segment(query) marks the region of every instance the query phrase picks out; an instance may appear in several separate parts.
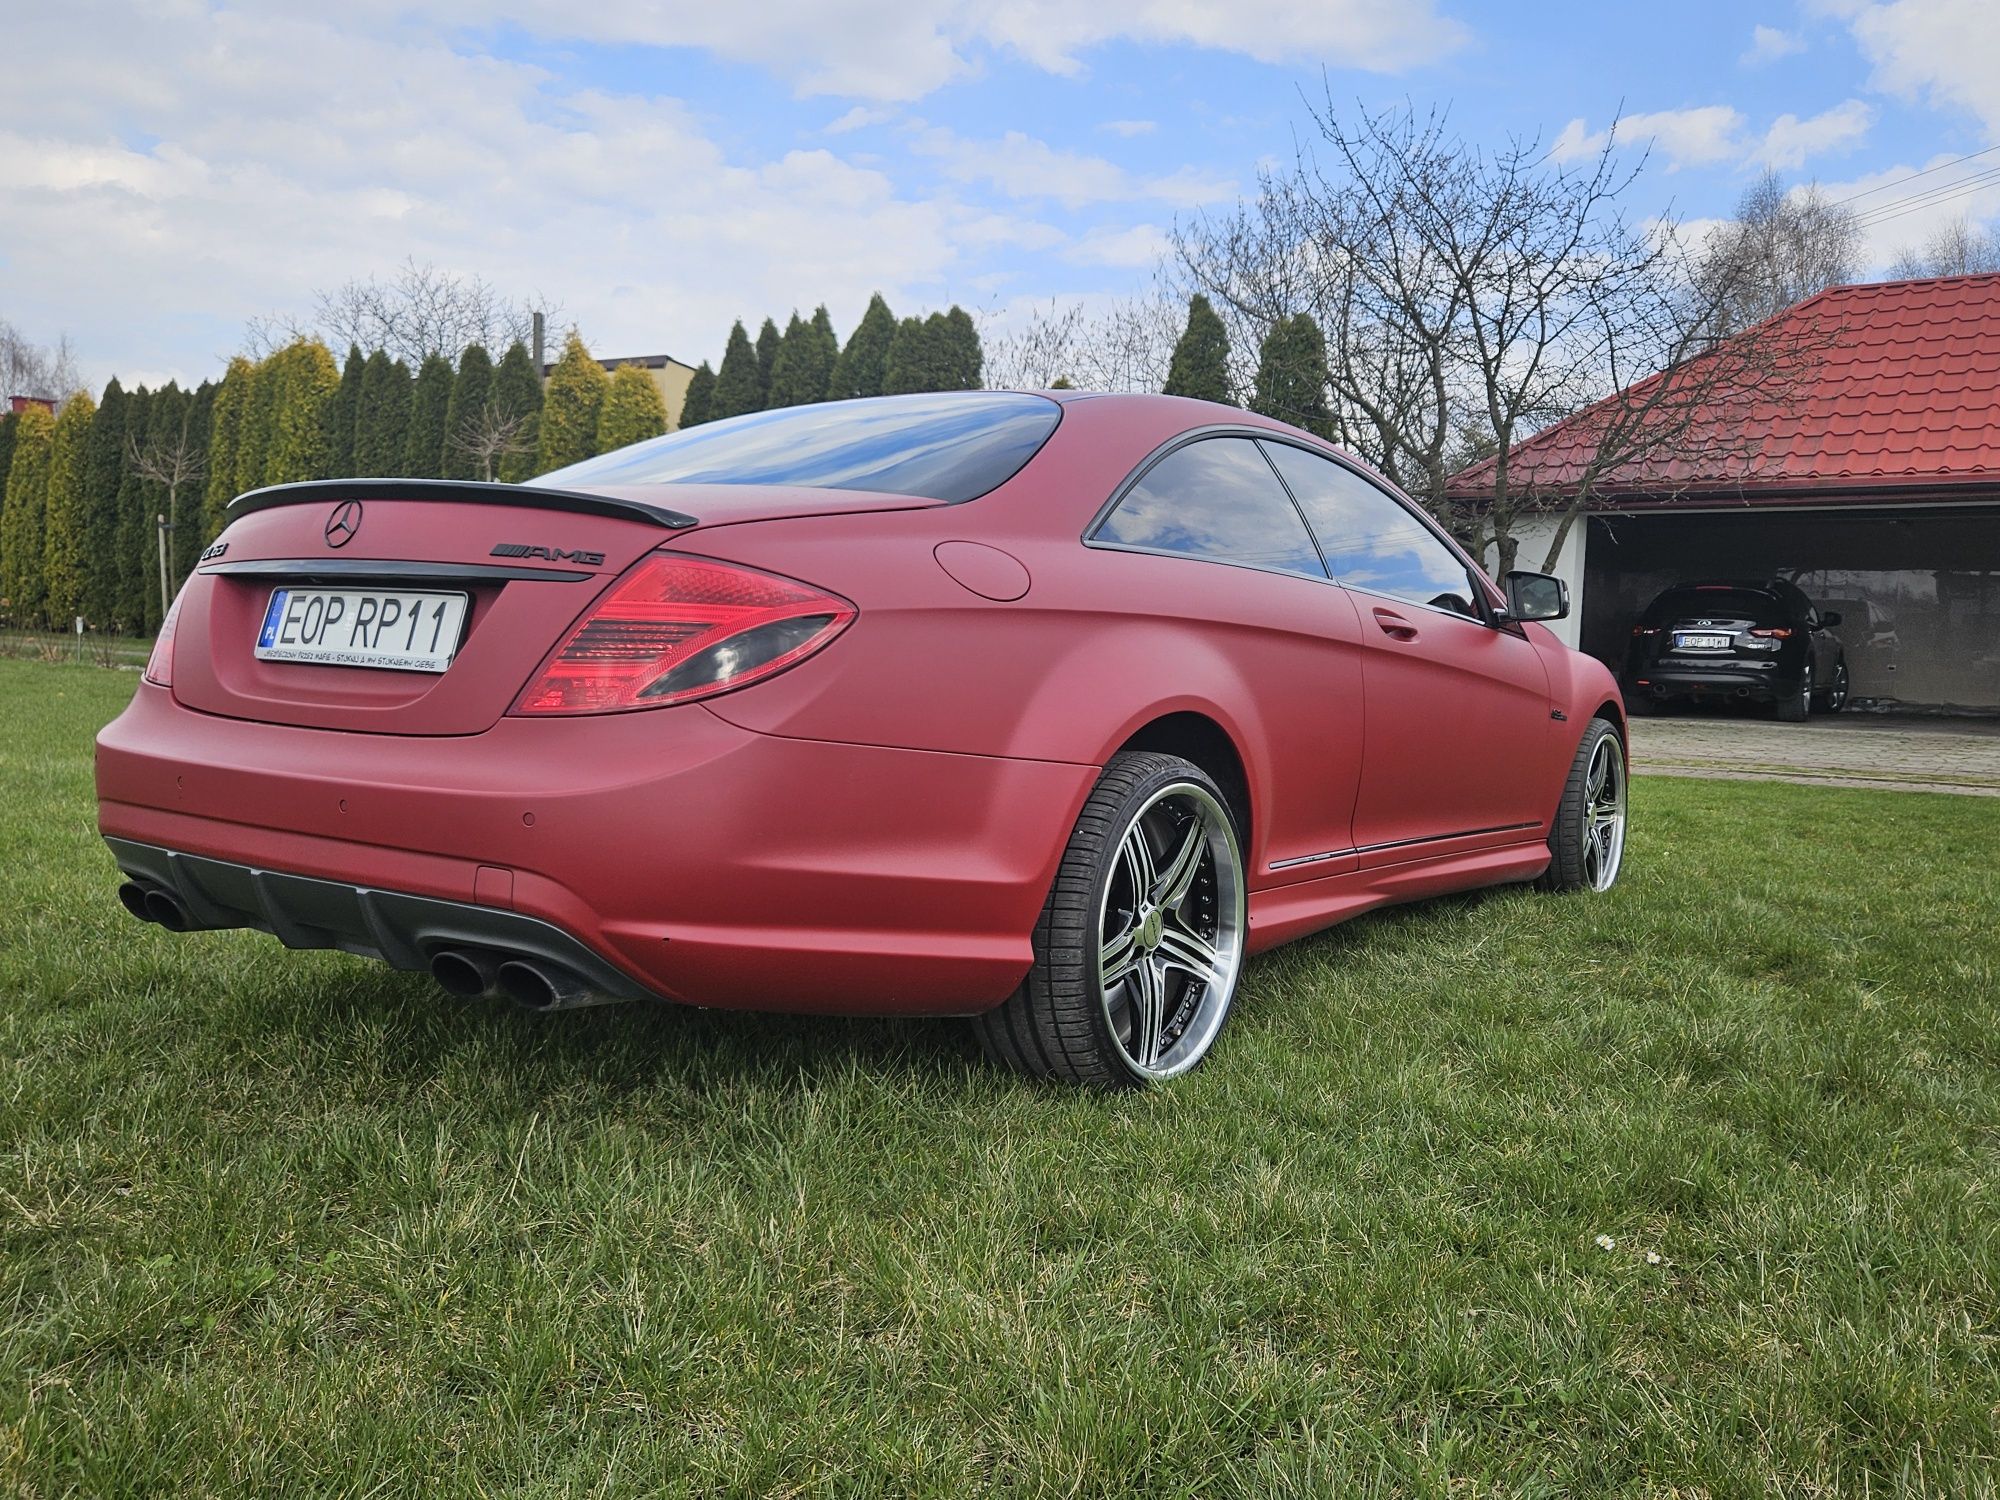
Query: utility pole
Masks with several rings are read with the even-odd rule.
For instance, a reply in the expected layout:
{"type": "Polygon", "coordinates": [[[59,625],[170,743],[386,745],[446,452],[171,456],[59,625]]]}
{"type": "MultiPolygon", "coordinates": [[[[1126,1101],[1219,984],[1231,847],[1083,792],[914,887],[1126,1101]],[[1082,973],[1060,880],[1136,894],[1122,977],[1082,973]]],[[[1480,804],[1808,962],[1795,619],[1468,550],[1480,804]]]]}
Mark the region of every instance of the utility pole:
{"type": "Polygon", "coordinates": [[[168,538],[173,526],[164,513],[156,514],[162,617],[163,621],[174,597],[170,587],[168,538]]]}

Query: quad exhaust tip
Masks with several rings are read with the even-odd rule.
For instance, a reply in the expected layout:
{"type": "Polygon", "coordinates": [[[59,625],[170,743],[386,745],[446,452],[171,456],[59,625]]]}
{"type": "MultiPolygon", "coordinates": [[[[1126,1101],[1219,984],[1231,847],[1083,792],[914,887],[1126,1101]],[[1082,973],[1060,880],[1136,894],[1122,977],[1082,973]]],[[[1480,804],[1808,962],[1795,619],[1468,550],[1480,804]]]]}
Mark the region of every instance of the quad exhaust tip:
{"type": "Polygon", "coordinates": [[[432,976],[440,986],[453,995],[469,999],[491,996],[498,992],[498,962],[488,954],[452,950],[441,952],[432,959],[430,970],[432,976]]]}
{"type": "Polygon", "coordinates": [[[469,999],[502,995],[528,1011],[546,1012],[610,1003],[616,998],[601,994],[575,973],[556,965],[523,957],[509,957],[477,950],[444,950],[432,957],[429,971],[436,982],[450,994],[469,999]]]}

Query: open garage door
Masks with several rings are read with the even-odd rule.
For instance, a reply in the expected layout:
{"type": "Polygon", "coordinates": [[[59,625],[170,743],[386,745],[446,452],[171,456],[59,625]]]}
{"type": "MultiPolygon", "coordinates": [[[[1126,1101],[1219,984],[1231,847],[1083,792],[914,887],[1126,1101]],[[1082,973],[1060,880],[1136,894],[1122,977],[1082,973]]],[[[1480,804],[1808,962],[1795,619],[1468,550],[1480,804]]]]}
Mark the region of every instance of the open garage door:
{"type": "Polygon", "coordinates": [[[1676,510],[1589,517],[1581,627],[1582,648],[1617,669],[1622,666],[1632,624],[1654,596],[1669,586],[1690,581],[1787,579],[1798,584],[1822,609],[1838,611],[1856,701],[1933,708],[2000,709],[2000,505],[1981,503],[1924,508],[1676,510]]]}

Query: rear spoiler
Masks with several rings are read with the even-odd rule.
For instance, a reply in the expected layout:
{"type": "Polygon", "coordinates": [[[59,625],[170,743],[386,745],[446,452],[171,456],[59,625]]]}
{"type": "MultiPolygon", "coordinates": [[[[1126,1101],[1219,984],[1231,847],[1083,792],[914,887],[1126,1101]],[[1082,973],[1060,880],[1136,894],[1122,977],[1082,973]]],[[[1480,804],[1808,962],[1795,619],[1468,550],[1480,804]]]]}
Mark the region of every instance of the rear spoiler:
{"type": "Polygon", "coordinates": [[[320,502],[404,499],[463,502],[524,507],[636,520],[670,529],[683,529],[700,524],[694,516],[641,501],[560,489],[495,482],[388,478],[357,478],[299,482],[263,487],[237,496],[226,508],[235,516],[282,506],[320,502]]]}

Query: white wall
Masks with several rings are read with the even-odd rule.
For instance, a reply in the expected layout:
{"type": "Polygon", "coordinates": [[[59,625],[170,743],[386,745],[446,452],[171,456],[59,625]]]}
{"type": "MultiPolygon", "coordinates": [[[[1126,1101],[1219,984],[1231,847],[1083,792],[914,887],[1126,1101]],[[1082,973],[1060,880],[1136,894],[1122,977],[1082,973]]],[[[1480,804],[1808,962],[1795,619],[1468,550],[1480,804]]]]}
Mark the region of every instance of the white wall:
{"type": "MultiPolygon", "coordinates": [[[[1578,517],[1571,527],[1553,572],[1565,582],[1569,591],[1570,613],[1566,619],[1549,623],[1549,628],[1568,645],[1577,647],[1583,603],[1583,587],[1588,526],[1584,517],[1578,517]]],[[[1517,540],[1516,567],[1539,571],[1555,533],[1558,517],[1534,516],[1524,519],[1513,531],[1517,540]]],[[[1497,551],[1489,546],[1483,561],[1490,572],[1499,575],[1497,551]]]]}

